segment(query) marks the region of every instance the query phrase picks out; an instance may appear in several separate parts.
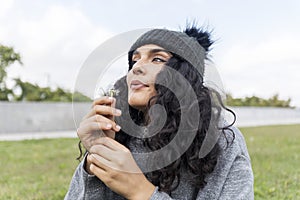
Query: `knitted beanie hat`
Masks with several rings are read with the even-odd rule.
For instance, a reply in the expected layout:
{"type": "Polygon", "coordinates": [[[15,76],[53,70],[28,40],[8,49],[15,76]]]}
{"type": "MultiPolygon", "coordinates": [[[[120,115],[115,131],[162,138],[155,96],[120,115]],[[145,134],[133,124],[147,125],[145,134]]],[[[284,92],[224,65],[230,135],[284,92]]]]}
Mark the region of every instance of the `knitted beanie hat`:
{"type": "Polygon", "coordinates": [[[133,51],[142,46],[148,44],[154,44],[159,46],[165,49],[170,52],[180,56],[194,66],[199,72],[203,79],[204,73],[204,61],[206,54],[205,50],[198,42],[194,37],[189,37],[186,33],[167,30],[168,29],[154,29],[145,33],[137,39],[137,41],[131,46],[130,51],[133,51]]]}

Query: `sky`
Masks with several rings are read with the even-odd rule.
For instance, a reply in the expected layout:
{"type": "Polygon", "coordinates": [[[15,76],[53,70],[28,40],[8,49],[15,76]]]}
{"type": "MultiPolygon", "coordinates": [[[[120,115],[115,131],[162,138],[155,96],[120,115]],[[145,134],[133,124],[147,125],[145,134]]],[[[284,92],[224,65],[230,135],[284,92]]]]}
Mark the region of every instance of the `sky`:
{"type": "Polygon", "coordinates": [[[300,0],[289,0],[283,1],[269,0],[261,1],[257,0],[245,1],[188,0],[182,1],[177,0],[167,1],[152,0],[136,1],[129,0],[125,1],[67,0],[63,1],[53,0],[38,1],[34,0],[0,0],[0,43],[7,46],[11,46],[21,54],[23,65],[16,63],[9,68],[8,75],[10,79],[19,77],[24,81],[29,81],[43,86],[62,87],[66,89],[73,90],[80,69],[90,54],[100,45],[109,39],[125,32],[143,28],[166,28],[174,30],[181,30],[185,27],[186,23],[194,21],[212,31],[212,38],[216,41],[210,54],[211,59],[221,78],[225,91],[231,93],[234,97],[257,96],[268,98],[278,93],[281,99],[292,98],[292,105],[300,107],[300,94],[299,90],[300,82],[300,0]]]}

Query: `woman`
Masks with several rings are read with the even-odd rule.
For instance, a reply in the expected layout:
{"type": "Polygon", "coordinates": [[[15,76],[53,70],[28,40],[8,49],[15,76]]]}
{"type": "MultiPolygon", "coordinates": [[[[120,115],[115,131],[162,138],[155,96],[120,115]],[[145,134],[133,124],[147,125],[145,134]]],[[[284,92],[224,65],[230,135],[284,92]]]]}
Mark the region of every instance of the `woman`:
{"type": "Polygon", "coordinates": [[[221,114],[222,109],[234,113],[222,105],[219,94],[203,85],[204,63],[212,43],[209,33],[195,27],[189,27],[183,32],[177,32],[164,29],[155,29],[145,33],[133,44],[128,54],[129,66],[128,74],[115,84],[116,89],[120,91],[119,95],[115,98],[105,96],[95,100],[90,111],[83,119],[78,130],[78,135],[87,152],[78,167],[72,179],[70,187],[65,199],[152,199],[253,199],[253,177],[250,160],[242,134],[231,124],[226,124],[221,114]],[[105,133],[99,138],[99,131],[105,133]],[[129,117],[134,123],[128,122],[129,117]],[[168,145],[168,150],[163,149],[168,145]],[[157,153],[152,156],[152,152],[157,153]]]}

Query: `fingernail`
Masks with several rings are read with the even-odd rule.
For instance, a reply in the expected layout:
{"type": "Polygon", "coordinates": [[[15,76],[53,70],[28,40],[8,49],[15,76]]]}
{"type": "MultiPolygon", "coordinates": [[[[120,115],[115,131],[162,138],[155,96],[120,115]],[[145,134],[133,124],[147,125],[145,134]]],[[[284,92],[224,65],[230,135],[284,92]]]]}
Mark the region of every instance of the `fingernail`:
{"type": "Polygon", "coordinates": [[[118,125],[117,124],[116,128],[118,131],[122,128],[118,125]]]}
{"type": "Polygon", "coordinates": [[[106,126],[107,128],[111,128],[113,126],[111,124],[107,124],[106,126]]]}
{"type": "Polygon", "coordinates": [[[122,111],[118,109],[115,109],[115,114],[120,115],[122,114],[122,111]]]}
{"type": "Polygon", "coordinates": [[[112,101],[115,99],[112,97],[107,98],[112,101]]]}

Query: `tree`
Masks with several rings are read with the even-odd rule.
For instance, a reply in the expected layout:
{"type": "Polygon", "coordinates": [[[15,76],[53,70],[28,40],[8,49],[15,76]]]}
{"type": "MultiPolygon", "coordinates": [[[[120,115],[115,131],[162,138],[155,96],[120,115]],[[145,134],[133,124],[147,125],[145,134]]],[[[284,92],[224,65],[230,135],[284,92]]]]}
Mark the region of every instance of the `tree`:
{"type": "Polygon", "coordinates": [[[14,93],[14,100],[19,101],[40,101],[41,99],[41,90],[39,86],[38,85],[27,82],[22,82],[20,78],[16,78],[18,79],[15,79],[15,88],[19,87],[20,91],[21,89],[21,94],[19,95],[15,95],[14,93]]]}
{"type": "Polygon", "coordinates": [[[28,82],[24,82],[19,78],[14,78],[15,84],[14,89],[9,89],[6,84],[7,72],[7,68],[14,63],[18,62],[22,65],[21,57],[19,53],[16,53],[12,47],[5,46],[0,44],[0,100],[5,101],[13,100],[16,101],[54,101],[71,102],[73,97],[73,101],[91,101],[91,99],[78,92],[75,92],[74,95],[70,92],[66,91],[59,87],[53,91],[50,87],[40,87],[39,85],[28,82]],[[14,91],[19,89],[20,94],[16,94],[14,91]]]}
{"type": "Polygon", "coordinates": [[[74,94],[59,87],[52,91],[50,87],[40,87],[39,85],[30,83],[31,82],[24,82],[19,78],[18,78],[13,80],[15,80],[15,85],[14,89],[16,90],[16,89],[20,90],[20,94],[18,95],[14,94],[14,100],[17,101],[39,101],[60,102],[71,102],[72,100],[72,95],[73,97],[73,101],[76,102],[88,102],[92,100],[88,97],[78,92],[74,92],[74,94]]]}
{"type": "Polygon", "coordinates": [[[91,102],[92,100],[92,99],[86,96],[79,92],[75,91],[73,94],[73,102],[91,102]]]}
{"type": "Polygon", "coordinates": [[[13,94],[12,90],[7,88],[6,84],[7,72],[6,73],[7,67],[8,67],[16,61],[22,64],[21,57],[18,53],[16,53],[12,47],[5,46],[0,44],[0,100],[9,100],[9,95],[13,95],[13,94]]]}
{"type": "Polygon", "coordinates": [[[267,99],[261,98],[256,96],[241,98],[233,98],[231,94],[227,94],[226,97],[226,104],[229,106],[252,106],[271,107],[293,107],[289,104],[291,103],[291,99],[283,100],[279,99],[279,95],[277,94],[273,95],[271,98],[267,99]]]}

